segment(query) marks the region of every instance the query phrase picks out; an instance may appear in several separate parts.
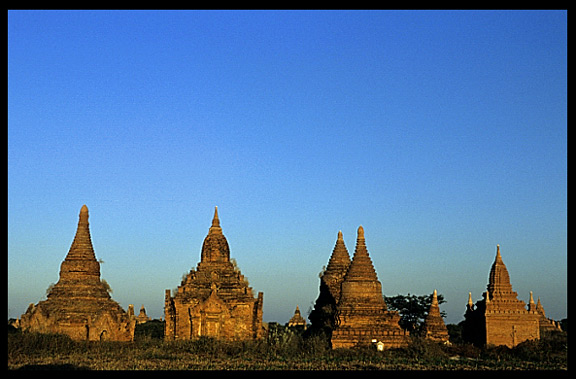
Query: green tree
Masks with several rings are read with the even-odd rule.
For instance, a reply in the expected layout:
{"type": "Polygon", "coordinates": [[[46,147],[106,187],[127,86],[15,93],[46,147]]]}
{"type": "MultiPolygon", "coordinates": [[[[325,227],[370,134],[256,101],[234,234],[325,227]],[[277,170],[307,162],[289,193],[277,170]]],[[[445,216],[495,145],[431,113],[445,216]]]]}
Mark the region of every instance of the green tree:
{"type": "MultiPolygon", "coordinates": [[[[398,311],[401,318],[399,323],[402,328],[416,334],[420,331],[429,310],[432,300],[432,294],[428,295],[412,295],[409,293],[406,295],[398,295],[390,297],[383,296],[389,310],[398,311]]],[[[438,304],[445,303],[444,296],[441,294],[437,294],[438,304]]],[[[441,316],[444,317],[446,316],[445,312],[441,310],[441,316]]]]}

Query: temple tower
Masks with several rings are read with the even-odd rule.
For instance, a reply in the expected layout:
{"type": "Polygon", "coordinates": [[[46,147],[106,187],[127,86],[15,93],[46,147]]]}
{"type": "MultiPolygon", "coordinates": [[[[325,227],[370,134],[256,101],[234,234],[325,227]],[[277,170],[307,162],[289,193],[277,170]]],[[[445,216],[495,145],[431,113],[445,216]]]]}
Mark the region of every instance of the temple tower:
{"type": "Polygon", "coordinates": [[[32,304],[21,318],[22,329],[40,332],[64,333],[76,340],[102,340],[131,341],[134,335],[135,319],[125,312],[118,303],[111,299],[108,285],[100,279],[100,264],[96,259],[91,239],[88,220],[89,216],[87,206],[83,205],[80,212],[76,234],[69,251],[60,268],[59,281],[50,289],[46,300],[40,302],[36,305],[32,304]]]}
{"type": "Polygon", "coordinates": [[[341,286],[341,295],[337,307],[337,324],[332,333],[331,342],[333,348],[350,347],[361,345],[368,345],[375,340],[382,343],[387,348],[405,346],[408,342],[405,331],[398,324],[400,317],[397,311],[388,311],[383,297],[380,283],[366,247],[363,226],[358,228],[355,252],[341,286]]]}
{"type": "Polygon", "coordinates": [[[422,335],[426,338],[435,341],[445,343],[449,340],[449,336],[448,331],[440,312],[438,300],[437,296],[437,292],[435,289],[432,296],[432,302],[425,320],[422,331],[422,335]]]}
{"type": "Polygon", "coordinates": [[[344,242],[342,232],[339,231],[336,243],[326,268],[320,277],[320,291],[314,307],[308,318],[311,322],[311,330],[316,333],[322,332],[329,338],[337,322],[336,315],[336,308],[340,298],[341,290],[341,286],[351,261],[349,254],[344,242]]]}
{"type": "Polygon", "coordinates": [[[512,289],[509,273],[500,253],[500,246],[497,245],[496,256],[490,270],[487,291],[483,293],[483,299],[473,305],[470,293],[466,313],[463,337],[468,341],[480,345],[505,345],[512,348],[523,341],[540,338],[540,330],[549,328],[556,329],[553,323],[545,317],[535,304],[531,294],[529,305],[517,298],[518,294],[512,289]]]}
{"type": "Polygon", "coordinates": [[[301,313],[298,306],[296,306],[295,312],[294,314],[288,322],[286,326],[291,327],[298,328],[304,331],[307,327],[306,321],[301,315],[301,313]]]}
{"type": "Polygon", "coordinates": [[[211,226],[202,246],[201,253],[201,259],[197,266],[196,270],[192,269],[179,286],[176,294],[172,295],[168,289],[165,293],[165,340],[172,340],[193,339],[205,336],[229,340],[244,340],[261,338],[263,334],[262,314],[263,300],[262,291],[255,298],[247,280],[230,260],[230,249],[226,238],[223,234],[216,206],[211,226]]]}

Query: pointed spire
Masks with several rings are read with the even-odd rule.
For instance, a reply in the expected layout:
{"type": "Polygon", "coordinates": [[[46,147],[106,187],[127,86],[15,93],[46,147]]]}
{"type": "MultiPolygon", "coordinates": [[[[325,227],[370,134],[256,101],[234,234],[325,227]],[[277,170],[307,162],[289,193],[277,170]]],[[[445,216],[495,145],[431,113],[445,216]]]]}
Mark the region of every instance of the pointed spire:
{"type": "Polygon", "coordinates": [[[495,261],[499,263],[502,263],[503,265],[503,261],[500,253],[500,247],[498,243],[497,245],[497,253],[495,261]]]}
{"type": "Polygon", "coordinates": [[[220,227],[220,223],[218,215],[218,208],[219,207],[215,206],[215,209],[211,227],[210,226],[209,233],[212,234],[216,233],[218,234],[222,234],[222,228],[220,227]]]}
{"type": "Polygon", "coordinates": [[[435,288],[432,295],[432,301],[430,306],[428,315],[436,316],[440,316],[439,306],[438,301],[437,295],[437,291],[435,288]]]}
{"type": "Polygon", "coordinates": [[[218,206],[215,207],[214,215],[211,226],[202,246],[201,255],[201,262],[230,262],[230,253],[227,241],[223,234],[218,215],[218,206]]]}
{"type": "Polygon", "coordinates": [[[449,337],[447,329],[441,315],[439,308],[436,288],[432,295],[432,301],[427,315],[423,327],[423,334],[426,338],[442,342],[448,341],[449,337]]]}
{"type": "Polygon", "coordinates": [[[351,261],[348,251],[346,247],[343,239],[343,235],[341,231],[339,231],[336,243],[331,256],[327,265],[325,273],[333,273],[333,272],[337,274],[341,272],[345,273],[349,266],[351,261]]]}
{"type": "Polygon", "coordinates": [[[365,243],[364,230],[362,226],[359,226],[357,233],[357,238],[355,252],[346,276],[346,280],[350,279],[353,280],[378,280],[372,261],[368,254],[367,248],[365,243]]]}
{"type": "Polygon", "coordinates": [[[218,216],[218,208],[219,207],[215,206],[215,210],[214,215],[212,222],[212,226],[215,227],[219,227],[220,225],[219,219],[218,216]]]}
{"type": "Polygon", "coordinates": [[[536,309],[536,305],[533,298],[533,293],[534,292],[530,291],[530,296],[528,306],[528,311],[535,311],[536,309]]]}
{"type": "Polygon", "coordinates": [[[540,301],[540,297],[538,297],[537,300],[536,307],[535,305],[535,310],[544,316],[545,316],[545,311],[540,301]]]}
{"type": "Polygon", "coordinates": [[[508,271],[502,259],[500,251],[500,247],[501,246],[497,245],[497,254],[494,262],[491,268],[489,276],[489,283],[487,288],[489,293],[489,297],[494,297],[495,292],[504,293],[512,293],[512,288],[508,271]]]}
{"type": "Polygon", "coordinates": [[[79,220],[75,237],[66,258],[67,260],[72,259],[84,259],[95,260],[95,256],[91,240],[89,225],[89,214],[87,206],[83,205],[81,208],[79,216],[79,220]]]}
{"type": "Polygon", "coordinates": [[[472,298],[472,295],[470,291],[469,293],[468,304],[467,304],[469,309],[472,310],[472,309],[474,305],[472,298]]]}

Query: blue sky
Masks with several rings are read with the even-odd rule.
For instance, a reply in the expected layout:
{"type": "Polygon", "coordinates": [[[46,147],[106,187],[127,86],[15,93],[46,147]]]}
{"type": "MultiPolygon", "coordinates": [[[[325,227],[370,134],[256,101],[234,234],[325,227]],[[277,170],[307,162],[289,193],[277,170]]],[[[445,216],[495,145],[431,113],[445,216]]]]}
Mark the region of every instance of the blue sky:
{"type": "Polygon", "coordinates": [[[162,318],[164,290],[178,287],[182,275],[197,265],[215,206],[219,207],[221,226],[241,270],[255,291],[264,291],[264,321],[288,322],[297,304],[305,314],[318,296],[319,273],[327,263],[340,229],[352,256],[358,225],[364,226],[367,246],[386,295],[443,293],[448,322],[461,322],[470,290],[477,300],[485,289],[498,243],[519,298],[527,302],[530,290],[540,297],[548,316],[559,320],[567,315],[567,11],[8,11],[8,317],[19,317],[29,304],[43,299],[47,287],[58,280],[59,267],[73,241],[81,205],[89,207],[92,239],[103,276],[113,288],[112,297],[124,307],[145,305],[150,316],[162,318]]]}

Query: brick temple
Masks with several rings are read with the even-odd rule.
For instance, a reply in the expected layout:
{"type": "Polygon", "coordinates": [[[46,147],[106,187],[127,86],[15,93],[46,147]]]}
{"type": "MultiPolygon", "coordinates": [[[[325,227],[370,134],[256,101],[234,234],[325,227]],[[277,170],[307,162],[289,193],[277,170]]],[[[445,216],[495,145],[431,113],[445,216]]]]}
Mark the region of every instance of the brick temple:
{"type": "Polygon", "coordinates": [[[83,204],[80,213],[77,231],[69,251],[60,268],[59,280],[49,291],[47,299],[36,304],[30,304],[25,314],[21,315],[20,326],[23,330],[45,333],[64,333],[76,340],[96,341],[101,340],[128,341],[133,340],[136,321],[131,307],[127,314],[118,303],[111,299],[108,285],[101,281],[100,274],[100,265],[95,256],[90,234],[88,218],[88,208],[83,204]]]}
{"type": "Polygon", "coordinates": [[[437,290],[434,290],[432,296],[432,301],[427,315],[424,322],[422,330],[422,336],[427,339],[438,342],[445,343],[449,342],[449,336],[448,331],[440,312],[437,294],[437,290]]]}
{"type": "Polygon", "coordinates": [[[169,289],[165,291],[165,340],[183,340],[194,339],[205,336],[228,340],[245,340],[262,338],[264,331],[262,321],[263,293],[261,292],[255,297],[247,280],[230,260],[230,250],[227,240],[223,234],[216,206],[211,226],[202,246],[201,253],[201,259],[196,269],[191,269],[189,273],[183,280],[173,297],[169,289]]]}
{"type": "Polygon", "coordinates": [[[477,345],[505,345],[509,347],[513,347],[526,340],[540,339],[542,332],[561,330],[555,322],[545,317],[545,312],[538,298],[538,304],[534,303],[532,293],[530,293],[530,301],[528,307],[524,301],[519,300],[517,292],[513,291],[508,270],[502,259],[499,245],[497,245],[496,257],[490,271],[487,291],[483,293],[483,299],[478,301],[474,304],[470,292],[466,311],[463,335],[464,339],[477,345]]]}
{"type": "Polygon", "coordinates": [[[320,292],[313,311],[309,318],[315,327],[328,333],[332,348],[344,348],[371,344],[377,342],[385,348],[400,347],[408,345],[408,336],[399,324],[400,317],[397,311],[388,311],[382,293],[381,285],[366,247],[363,227],[359,226],[357,233],[357,238],[355,252],[351,262],[340,232],[327,268],[321,277],[320,292]]]}

